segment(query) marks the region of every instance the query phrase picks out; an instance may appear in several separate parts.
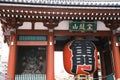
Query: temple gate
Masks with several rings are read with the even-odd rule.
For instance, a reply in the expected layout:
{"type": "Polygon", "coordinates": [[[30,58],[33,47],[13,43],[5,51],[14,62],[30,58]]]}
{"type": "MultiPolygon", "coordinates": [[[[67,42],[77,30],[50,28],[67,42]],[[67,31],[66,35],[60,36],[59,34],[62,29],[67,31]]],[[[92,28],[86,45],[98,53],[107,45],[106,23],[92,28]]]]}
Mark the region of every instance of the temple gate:
{"type": "Polygon", "coordinates": [[[120,6],[120,1],[118,0],[113,1],[109,0],[96,0],[98,1],[90,0],[51,0],[17,0],[19,1],[13,0],[0,0],[0,19],[2,26],[4,37],[4,42],[7,42],[10,50],[9,53],[8,67],[7,74],[9,76],[14,80],[27,80],[28,77],[33,80],[53,80],[55,79],[54,70],[54,51],[63,51],[63,48],[67,42],[73,40],[77,37],[84,37],[88,40],[92,41],[96,46],[100,54],[100,55],[99,59],[101,64],[98,69],[92,75],[93,79],[97,79],[100,78],[98,74],[100,70],[102,73],[101,78],[102,76],[102,80],[109,80],[110,78],[106,76],[112,73],[115,77],[115,80],[120,80],[120,65],[117,64],[120,62],[120,47],[119,49],[120,43],[120,6]],[[17,78],[21,76],[24,76],[21,78],[17,78]]]}

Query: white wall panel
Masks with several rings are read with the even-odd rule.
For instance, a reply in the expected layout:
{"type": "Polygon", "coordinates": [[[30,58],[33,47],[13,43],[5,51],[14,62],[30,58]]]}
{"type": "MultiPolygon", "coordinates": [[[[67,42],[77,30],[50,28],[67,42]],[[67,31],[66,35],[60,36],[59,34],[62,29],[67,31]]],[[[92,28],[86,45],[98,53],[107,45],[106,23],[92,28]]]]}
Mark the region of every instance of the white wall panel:
{"type": "Polygon", "coordinates": [[[22,26],[19,27],[19,29],[31,29],[32,27],[32,26],[31,22],[24,22],[22,26]]]}
{"type": "Polygon", "coordinates": [[[35,29],[37,29],[38,31],[38,29],[42,30],[46,30],[48,28],[44,26],[42,22],[36,22],[35,25],[35,29]]]}

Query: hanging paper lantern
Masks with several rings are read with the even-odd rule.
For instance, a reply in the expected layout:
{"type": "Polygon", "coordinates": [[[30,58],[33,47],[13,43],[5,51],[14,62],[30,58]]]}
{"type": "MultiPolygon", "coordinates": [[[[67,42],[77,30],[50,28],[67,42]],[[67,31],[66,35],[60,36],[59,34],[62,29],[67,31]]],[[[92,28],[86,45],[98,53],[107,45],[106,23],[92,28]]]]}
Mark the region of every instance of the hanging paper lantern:
{"type": "Polygon", "coordinates": [[[91,41],[85,40],[74,40],[72,41],[67,43],[64,48],[63,58],[64,60],[64,66],[66,71],[71,74],[89,74],[94,73],[98,66],[98,61],[97,50],[95,46],[91,41]]]}

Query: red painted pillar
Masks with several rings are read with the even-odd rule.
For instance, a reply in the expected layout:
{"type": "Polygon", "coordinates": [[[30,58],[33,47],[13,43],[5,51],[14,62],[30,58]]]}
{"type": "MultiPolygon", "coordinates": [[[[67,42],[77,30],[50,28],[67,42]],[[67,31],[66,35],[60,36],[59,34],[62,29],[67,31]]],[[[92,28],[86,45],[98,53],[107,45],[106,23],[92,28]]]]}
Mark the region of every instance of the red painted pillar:
{"type": "Polygon", "coordinates": [[[112,38],[112,45],[113,57],[114,61],[113,59],[114,63],[114,68],[115,76],[115,80],[120,80],[120,67],[119,62],[120,64],[119,60],[120,62],[120,55],[119,48],[120,47],[116,46],[117,40],[117,36],[113,35],[112,38]]]}
{"type": "Polygon", "coordinates": [[[53,30],[51,28],[48,33],[48,48],[47,61],[47,71],[46,80],[54,80],[54,37],[53,30]]]}
{"type": "Polygon", "coordinates": [[[16,61],[16,36],[12,31],[10,38],[9,50],[9,54],[8,65],[7,75],[11,77],[12,80],[14,80],[15,75],[15,71],[16,61]]]}

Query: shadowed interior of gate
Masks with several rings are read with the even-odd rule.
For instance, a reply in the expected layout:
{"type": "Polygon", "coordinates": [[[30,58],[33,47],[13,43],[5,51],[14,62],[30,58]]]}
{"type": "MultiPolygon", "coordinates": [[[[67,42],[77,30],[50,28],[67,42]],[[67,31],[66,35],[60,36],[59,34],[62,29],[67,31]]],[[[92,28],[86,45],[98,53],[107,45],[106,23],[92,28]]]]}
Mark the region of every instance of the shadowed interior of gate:
{"type": "Polygon", "coordinates": [[[16,74],[46,74],[46,47],[31,46],[21,46],[17,47],[17,55],[16,70],[16,74]]]}

